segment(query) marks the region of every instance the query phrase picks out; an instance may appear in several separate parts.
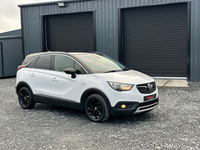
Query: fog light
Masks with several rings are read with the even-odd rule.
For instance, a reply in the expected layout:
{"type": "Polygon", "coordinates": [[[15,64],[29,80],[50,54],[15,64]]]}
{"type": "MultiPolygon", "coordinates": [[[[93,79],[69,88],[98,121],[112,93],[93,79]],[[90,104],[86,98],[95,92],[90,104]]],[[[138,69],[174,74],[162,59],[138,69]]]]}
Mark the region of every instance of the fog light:
{"type": "Polygon", "coordinates": [[[126,106],[124,103],[122,106],[121,104],[121,108],[124,108],[122,109],[126,108],[126,106]]]}

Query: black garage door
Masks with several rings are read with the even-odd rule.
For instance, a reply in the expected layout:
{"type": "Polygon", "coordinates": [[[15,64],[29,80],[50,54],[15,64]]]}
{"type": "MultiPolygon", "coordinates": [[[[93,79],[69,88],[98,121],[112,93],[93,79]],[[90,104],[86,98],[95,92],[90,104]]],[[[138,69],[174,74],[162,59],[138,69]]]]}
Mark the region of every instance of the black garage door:
{"type": "Polygon", "coordinates": [[[143,7],[131,8],[122,10],[122,60],[124,64],[128,67],[145,73],[152,76],[161,77],[187,77],[187,36],[188,32],[187,17],[187,3],[178,3],[180,4],[175,4],[155,6],[143,7]]]}
{"type": "Polygon", "coordinates": [[[56,15],[46,16],[45,19],[45,48],[51,51],[94,51],[94,34],[93,17],[93,13],[91,12],[86,12],[84,13],[78,13],[70,14],[56,15]]]}

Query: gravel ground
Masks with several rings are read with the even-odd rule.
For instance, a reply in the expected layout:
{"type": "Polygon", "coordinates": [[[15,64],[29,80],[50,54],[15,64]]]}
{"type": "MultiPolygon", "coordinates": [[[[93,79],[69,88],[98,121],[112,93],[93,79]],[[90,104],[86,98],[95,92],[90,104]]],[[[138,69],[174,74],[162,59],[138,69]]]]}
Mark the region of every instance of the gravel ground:
{"type": "Polygon", "coordinates": [[[24,110],[19,106],[14,87],[15,87],[15,78],[11,78],[7,79],[0,79],[0,149],[4,150],[11,149],[37,149],[87,149],[91,150],[100,149],[112,149],[157,150],[165,150],[169,149],[173,150],[177,149],[186,150],[196,150],[200,149],[200,83],[190,83],[188,88],[181,88],[159,87],[160,101],[160,105],[155,109],[149,113],[137,115],[129,117],[111,117],[106,123],[94,123],[89,120],[83,112],[68,109],[44,104],[37,104],[32,110],[24,110]]]}

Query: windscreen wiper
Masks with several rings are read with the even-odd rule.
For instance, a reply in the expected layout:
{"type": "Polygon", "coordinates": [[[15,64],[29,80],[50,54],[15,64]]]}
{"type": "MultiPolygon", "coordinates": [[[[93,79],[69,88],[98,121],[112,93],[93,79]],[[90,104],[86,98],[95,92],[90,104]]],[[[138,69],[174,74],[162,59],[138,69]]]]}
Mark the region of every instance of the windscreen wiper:
{"type": "Polygon", "coordinates": [[[111,70],[104,73],[108,73],[113,72],[119,72],[124,70],[111,70]]]}
{"type": "Polygon", "coordinates": [[[123,71],[127,71],[130,70],[130,69],[126,67],[127,68],[123,69],[123,71]]]}

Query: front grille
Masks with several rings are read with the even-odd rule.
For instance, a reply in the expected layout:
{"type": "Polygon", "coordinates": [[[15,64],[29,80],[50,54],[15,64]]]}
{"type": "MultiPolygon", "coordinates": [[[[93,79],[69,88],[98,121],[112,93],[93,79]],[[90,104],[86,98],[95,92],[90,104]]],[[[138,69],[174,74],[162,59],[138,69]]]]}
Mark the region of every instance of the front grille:
{"type": "Polygon", "coordinates": [[[145,94],[149,94],[153,93],[156,89],[156,85],[155,82],[150,82],[152,83],[149,83],[137,85],[137,89],[138,89],[140,93],[145,94]]]}
{"type": "Polygon", "coordinates": [[[139,107],[144,107],[149,106],[155,104],[157,104],[159,102],[158,99],[156,99],[151,101],[140,103],[139,107]]]}
{"type": "Polygon", "coordinates": [[[140,103],[140,104],[137,111],[134,113],[139,113],[151,110],[153,109],[158,105],[159,101],[160,100],[157,99],[147,102],[140,103]]]}

